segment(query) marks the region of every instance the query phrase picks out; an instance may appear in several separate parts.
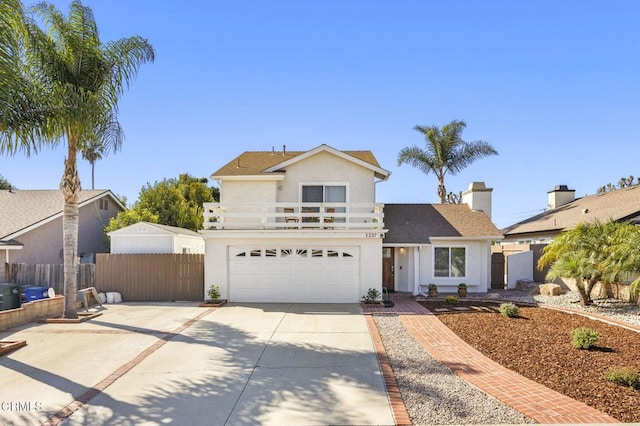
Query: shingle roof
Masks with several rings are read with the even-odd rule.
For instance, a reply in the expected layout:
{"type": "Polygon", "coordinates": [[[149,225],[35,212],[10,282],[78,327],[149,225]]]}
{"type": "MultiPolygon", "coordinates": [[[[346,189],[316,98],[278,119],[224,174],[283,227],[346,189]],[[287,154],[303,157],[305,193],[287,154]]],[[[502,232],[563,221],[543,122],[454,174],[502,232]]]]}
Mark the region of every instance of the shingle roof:
{"type": "Polygon", "coordinates": [[[465,238],[482,237],[487,237],[491,239],[501,239],[502,235],[485,213],[471,210],[466,204],[384,204],[384,219],[385,227],[388,231],[384,239],[384,243],[391,244],[422,244],[429,243],[429,239],[435,237],[461,237],[465,238]]]}
{"type": "MultiPolygon", "coordinates": [[[[212,174],[213,177],[220,176],[243,176],[267,174],[265,170],[296,157],[308,151],[287,151],[286,153],[269,151],[246,151],[228,163],[212,174]]],[[[344,153],[374,166],[380,168],[379,164],[371,151],[341,151],[344,153]]]]}
{"type": "MultiPolygon", "coordinates": [[[[24,229],[62,214],[64,199],[60,190],[0,190],[0,240],[4,240],[24,229]]],[[[117,200],[110,190],[83,190],[80,194],[80,205],[107,196],[117,200]]]]}
{"type": "Polygon", "coordinates": [[[609,192],[582,197],[562,206],[542,213],[508,227],[502,230],[505,235],[509,235],[541,232],[558,231],[573,229],[577,224],[598,220],[602,222],[612,220],[628,220],[640,214],[640,185],[631,188],[614,190],[609,192]]]}

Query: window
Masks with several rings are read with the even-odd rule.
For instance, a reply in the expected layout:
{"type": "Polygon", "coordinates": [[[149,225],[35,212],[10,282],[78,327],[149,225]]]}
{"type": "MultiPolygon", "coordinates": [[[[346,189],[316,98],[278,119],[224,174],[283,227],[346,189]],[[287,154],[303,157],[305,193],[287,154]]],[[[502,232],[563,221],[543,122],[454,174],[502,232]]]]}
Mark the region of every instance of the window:
{"type": "Polygon", "coordinates": [[[346,202],[346,185],[302,185],[302,202],[333,203],[346,202]]]}
{"type": "Polygon", "coordinates": [[[434,277],[466,277],[466,249],[463,247],[434,247],[434,277]]]}
{"type": "Polygon", "coordinates": [[[108,200],[103,198],[102,197],[99,201],[99,208],[102,210],[108,210],[108,200]]]}

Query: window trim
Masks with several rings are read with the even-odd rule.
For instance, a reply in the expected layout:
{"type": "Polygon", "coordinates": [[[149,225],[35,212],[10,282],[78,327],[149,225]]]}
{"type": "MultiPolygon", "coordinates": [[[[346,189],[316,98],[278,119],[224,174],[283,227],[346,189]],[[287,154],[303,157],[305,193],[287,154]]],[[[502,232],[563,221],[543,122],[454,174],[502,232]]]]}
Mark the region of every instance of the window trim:
{"type": "Polygon", "coordinates": [[[433,279],[456,279],[454,280],[466,279],[468,276],[468,252],[469,250],[467,245],[455,245],[457,244],[446,245],[434,245],[432,251],[432,275],[431,273],[433,279]],[[464,276],[452,276],[451,273],[452,270],[451,265],[451,248],[460,248],[464,249],[464,276]],[[448,270],[448,276],[436,276],[436,249],[449,249],[448,270]]]}
{"type": "MultiPolygon", "coordinates": [[[[344,203],[349,203],[349,182],[327,182],[324,181],[320,182],[299,182],[299,201],[303,203],[303,187],[308,186],[323,186],[323,195],[322,193],[323,201],[319,203],[327,203],[332,203],[325,200],[325,187],[330,186],[340,186],[345,188],[345,199],[344,203]]],[[[313,203],[312,201],[308,203],[313,203]]]]}

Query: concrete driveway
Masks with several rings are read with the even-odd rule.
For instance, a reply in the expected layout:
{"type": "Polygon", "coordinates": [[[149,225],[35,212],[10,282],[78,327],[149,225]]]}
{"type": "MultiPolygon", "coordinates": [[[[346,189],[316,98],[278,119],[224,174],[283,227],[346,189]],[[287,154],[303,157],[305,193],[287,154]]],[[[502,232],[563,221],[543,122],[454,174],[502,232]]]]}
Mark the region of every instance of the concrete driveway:
{"type": "Polygon", "coordinates": [[[393,424],[394,420],[367,325],[358,305],[263,304],[249,305],[227,305],[218,309],[199,308],[191,304],[131,304],[108,305],[102,316],[81,324],[33,324],[0,334],[2,340],[26,339],[29,345],[0,358],[0,424],[34,424],[41,423],[138,425],[143,424],[215,425],[260,424],[393,424]]]}

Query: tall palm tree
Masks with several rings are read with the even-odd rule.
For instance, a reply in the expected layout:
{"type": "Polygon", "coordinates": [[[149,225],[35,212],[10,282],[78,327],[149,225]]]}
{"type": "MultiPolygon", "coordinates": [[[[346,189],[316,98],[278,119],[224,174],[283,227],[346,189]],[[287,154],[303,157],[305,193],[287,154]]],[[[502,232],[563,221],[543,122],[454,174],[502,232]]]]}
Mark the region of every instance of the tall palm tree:
{"type": "Polygon", "coordinates": [[[499,154],[489,143],[481,140],[470,142],[463,141],[461,136],[466,125],[464,121],[455,120],[439,128],[435,126],[415,126],[414,129],[424,135],[426,143],[425,150],[416,146],[402,148],[398,156],[398,165],[409,164],[427,174],[434,173],[438,180],[438,186],[437,193],[441,203],[445,204],[447,195],[444,179],[447,173],[454,175],[480,158],[499,154]]]}
{"type": "Polygon", "coordinates": [[[91,168],[91,189],[95,189],[95,162],[102,159],[103,155],[107,155],[111,151],[116,152],[121,148],[123,140],[123,132],[118,121],[114,120],[95,130],[94,137],[86,143],[82,151],[82,158],[90,162],[91,168]]]}
{"type": "Polygon", "coordinates": [[[77,288],[76,266],[79,217],[78,203],[81,185],[77,170],[77,153],[82,151],[88,142],[95,139],[96,130],[105,127],[117,117],[119,99],[134,77],[142,64],[154,60],[154,50],[147,40],[138,36],[124,38],[104,44],[99,39],[97,26],[91,9],[77,0],[72,1],[67,17],[51,4],[39,3],[30,10],[43,24],[41,29],[36,20],[26,14],[20,0],[3,0],[0,9],[0,146],[0,152],[14,154],[21,151],[28,155],[45,146],[55,147],[64,144],[67,151],[60,187],[64,197],[63,218],[63,239],[65,318],[77,318],[75,303],[77,288]]]}

